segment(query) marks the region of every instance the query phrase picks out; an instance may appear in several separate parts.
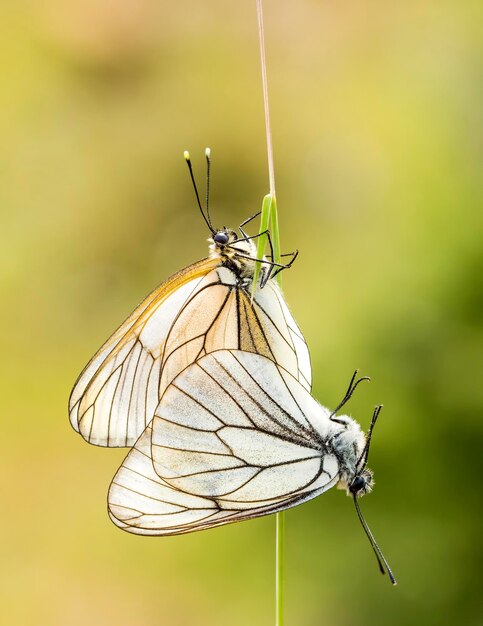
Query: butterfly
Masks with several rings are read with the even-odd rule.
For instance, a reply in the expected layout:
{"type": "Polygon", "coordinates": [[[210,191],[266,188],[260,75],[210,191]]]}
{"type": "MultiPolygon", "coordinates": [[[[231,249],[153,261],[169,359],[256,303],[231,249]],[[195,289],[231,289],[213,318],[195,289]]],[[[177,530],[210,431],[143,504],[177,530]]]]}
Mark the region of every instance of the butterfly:
{"type": "Polygon", "coordinates": [[[345,489],[353,498],[359,518],[370,540],[382,572],[386,571],[395,585],[395,579],[360,511],[358,497],[372,491],[372,472],[366,467],[373,428],[382,407],[376,407],[367,437],[353,418],[336,415],[363,379],[356,380],[356,372],[342,401],[333,412],[321,406],[295,376],[283,366],[260,354],[239,350],[224,349],[204,355],[178,374],[164,392],[152,422],[129,453],[112,481],[108,496],[109,516],[118,527],[135,534],[165,536],[192,532],[282,511],[316,497],[336,485],[345,489]]]}
{"type": "Polygon", "coordinates": [[[258,353],[282,364],[308,390],[311,386],[311,370],[309,353],[304,339],[286,304],[280,289],[273,279],[277,272],[290,266],[296,257],[295,252],[287,265],[279,264],[267,258],[257,259],[255,240],[260,234],[250,238],[242,227],[259,214],[248,219],[239,227],[240,235],[228,228],[214,229],[209,212],[210,153],[207,149],[207,193],[205,211],[201,204],[189,156],[185,153],[199,208],[211,234],[208,257],[177,272],[151,293],[105,343],[90,361],[77,379],[69,399],[69,415],[72,426],[91,444],[110,447],[131,447],[150,423],[163,393],[178,373],[204,355],[224,347],[258,353]],[[252,294],[252,281],[256,265],[260,261],[262,267],[258,284],[252,294]]]}

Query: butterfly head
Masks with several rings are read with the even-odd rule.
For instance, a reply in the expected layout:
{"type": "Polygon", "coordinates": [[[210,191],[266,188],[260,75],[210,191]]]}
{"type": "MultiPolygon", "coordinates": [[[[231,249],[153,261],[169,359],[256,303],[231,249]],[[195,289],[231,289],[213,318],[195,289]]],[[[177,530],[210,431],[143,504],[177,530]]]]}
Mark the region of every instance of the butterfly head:
{"type": "Polygon", "coordinates": [[[238,237],[235,231],[225,228],[218,230],[214,232],[212,236],[208,241],[212,244],[219,249],[223,249],[227,246],[229,246],[238,240],[238,237]]]}
{"type": "Polygon", "coordinates": [[[355,475],[355,476],[347,487],[348,494],[354,496],[360,497],[367,494],[371,492],[374,484],[373,476],[373,472],[367,468],[363,468],[359,473],[355,475]]]}
{"type": "Polygon", "coordinates": [[[208,241],[210,243],[209,252],[211,258],[220,258],[229,264],[232,268],[236,269],[238,274],[243,277],[252,277],[255,270],[257,248],[250,238],[239,238],[235,231],[225,228],[215,231],[208,241]]]}
{"type": "Polygon", "coordinates": [[[238,249],[238,245],[234,248],[234,244],[240,244],[236,232],[230,229],[225,228],[216,230],[208,240],[209,246],[210,257],[219,257],[231,260],[233,259],[238,249]]]}

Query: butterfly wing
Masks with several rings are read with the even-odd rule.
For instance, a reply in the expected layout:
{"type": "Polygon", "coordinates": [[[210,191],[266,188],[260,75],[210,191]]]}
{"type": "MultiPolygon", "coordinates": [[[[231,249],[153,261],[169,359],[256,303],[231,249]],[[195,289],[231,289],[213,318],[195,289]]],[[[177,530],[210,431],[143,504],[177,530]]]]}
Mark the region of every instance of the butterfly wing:
{"type": "MultiPolygon", "coordinates": [[[[159,400],[158,392],[161,366],[161,356],[166,337],[180,310],[207,275],[212,274],[219,262],[212,259],[205,259],[186,268],[170,278],[148,296],[97,352],[82,372],[74,385],[69,401],[69,413],[72,426],[89,442],[97,445],[118,447],[133,445],[150,420],[159,400]]],[[[215,282],[218,278],[214,273],[211,277],[215,282]]]]}
{"type": "Polygon", "coordinates": [[[178,374],[197,359],[215,350],[232,349],[258,353],[280,363],[310,391],[311,381],[310,359],[307,346],[285,302],[279,287],[272,280],[262,289],[256,289],[252,302],[250,281],[245,284],[228,267],[218,267],[218,283],[201,285],[197,292],[181,310],[167,337],[163,355],[159,397],[178,374]]]}
{"type": "Polygon", "coordinates": [[[310,388],[310,363],[307,346],[285,304],[280,289],[271,281],[263,290],[257,289],[252,306],[248,290],[232,270],[219,265],[218,259],[206,259],[187,268],[164,283],[145,300],[103,346],[83,371],[73,389],[69,404],[71,424],[87,441],[96,445],[114,447],[132,446],[151,420],[163,392],[179,372],[205,354],[224,348],[253,351],[283,363],[306,387],[310,388]]]}
{"type": "Polygon", "coordinates": [[[114,478],[109,491],[109,514],[116,525],[133,533],[151,535],[181,534],[281,511],[318,495],[338,482],[338,464],[335,455],[324,452],[324,435],[329,427],[328,412],[317,403],[298,380],[271,360],[257,354],[235,350],[221,350],[204,356],[181,373],[168,388],[162,398],[151,427],[146,429],[114,478]]]}
{"type": "MultiPolygon", "coordinates": [[[[272,359],[294,375],[301,384],[309,391],[311,390],[312,379],[310,357],[308,347],[302,334],[289,310],[279,286],[274,280],[269,280],[265,287],[256,291],[253,300],[253,310],[260,322],[263,334],[267,337],[278,337],[278,341],[271,341],[272,359]]],[[[240,346],[239,349],[245,350],[246,348],[240,346]]]]}

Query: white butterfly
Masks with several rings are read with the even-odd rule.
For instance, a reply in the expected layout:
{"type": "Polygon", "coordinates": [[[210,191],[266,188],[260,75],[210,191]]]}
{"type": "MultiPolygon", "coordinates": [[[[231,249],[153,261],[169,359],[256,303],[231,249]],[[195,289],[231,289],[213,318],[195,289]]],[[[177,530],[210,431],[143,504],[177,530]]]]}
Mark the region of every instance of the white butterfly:
{"type": "Polygon", "coordinates": [[[281,364],[296,377],[307,390],[311,388],[311,372],[309,352],[303,337],[285,302],[279,286],[270,278],[285,267],[263,258],[262,271],[257,288],[252,295],[252,280],[257,259],[254,237],[248,237],[242,228],[246,222],[240,226],[241,237],[226,228],[215,230],[211,224],[207,204],[206,215],[199,203],[201,212],[212,233],[209,257],[178,272],[149,295],[101,348],[84,369],[75,384],[69,400],[70,424],[91,444],[112,447],[131,447],[152,419],[164,390],[179,372],[205,354],[222,348],[239,349],[259,353],[281,364]]]}
{"type": "MultiPolygon", "coordinates": [[[[366,467],[372,430],[380,408],[376,409],[367,439],[356,421],[346,416],[339,416],[320,405],[291,373],[271,360],[258,354],[236,350],[221,350],[203,356],[180,373],[167,388],[156,410],[154,419],[128,455],[112,481],[108,497],[109,514],[116,525],[129,532],[144,535],[175,535],[209,528],[284,510],[314,498],[335,485],[345,488],[353,497],[359,516],[370,539],[382,570],[384,565],[392,581],[394,577],[362,517],[356,498],[371,490],[372,474],[366,467]]],[[[348,400],[359,383],[354,376],[341,406],[348,400]]]]}

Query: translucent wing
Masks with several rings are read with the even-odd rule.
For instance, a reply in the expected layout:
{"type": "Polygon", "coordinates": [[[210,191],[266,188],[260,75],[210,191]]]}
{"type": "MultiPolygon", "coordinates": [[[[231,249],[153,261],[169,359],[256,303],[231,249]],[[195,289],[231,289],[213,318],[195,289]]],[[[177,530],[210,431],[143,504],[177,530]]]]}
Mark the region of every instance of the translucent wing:
{"type": "MultiPolygon", "coordinates": [[[[312,379],[310,358],[308,348],[304,338],[288,308],[280,289],[275,281],[270,280],[263,289],[257,290],[254,297],[254,308],[261,323],[262,331],[265,337],[279,337],[278,342],[273,339],[270,343],[273,360],[294,375],[307,390],[311,390],[312,379]]],[[[245,349],[240,346],[239,349],[245,349]]]]}
{"type": "Polygon", "coordinates": [[[256,352],[283,364],[306,388],[310,389],[311,372],[307,346],[276,285],[270,281],[263,290],[256,290],[252,305],[250,299],[249,284],[241,279],[230,269],[220,265],[219,259],[207,259],[185,269],[164,283],[143,302],[92,359],[80,376],[71,394],[69,405],[71,424],[88,442],[98,445],[113,447],[132,446],[151,420],[163,392],[179,372],[205,354],[223,348],[239,349],[256,352]]]}
{"type": "MultiPolygon", "coordinates": [[[[69,411],[71,424],[89,442],[98,445],[118,447],[132,445],[150,420],[159,400],[158,394],[162,350],[169,331],[180,310],[206,276],[220,263],[216,260],[206,259],[184,269],[166,281],[146,298],[100,349],[87,365],[76,382],[69,400],[69,411]]],[[[217,274],[212,274],[213,282],[217,281],[217,274]]]]}
{"type": "Polygon", "coordinates": [[[307,389],[311,389],[311,369],[308,348],[286,304],[278,286],[272,280],[262,289],[257,289],[251,301],[251,281],[240,280],[233,271],[224,266],[216,270],[218,277],[216,284],[208,283],[200,285],[195,295],[183,307],[171,329],[164,347],[159,397],[178,374],[201,356],[217,350],[234,349],[258,353],[279,363],[296,377],[307,389]]]}
{"type": "Polygon", "coordinates": [[[331,487],[339,480],[337,458],[326,451],[324,442],[330,427],[327,410],[321,407],[295,377],[266,357],[238,350],[221,350],[203,357],[183,371],[168,388],[162,398],[151,427],[147,428],[125,460],[112,482],[108,500],[111,519],[121,528],[137,534],[158,535],[180,534],[251,518],[286,509],[316,496],[331,487]]]}

